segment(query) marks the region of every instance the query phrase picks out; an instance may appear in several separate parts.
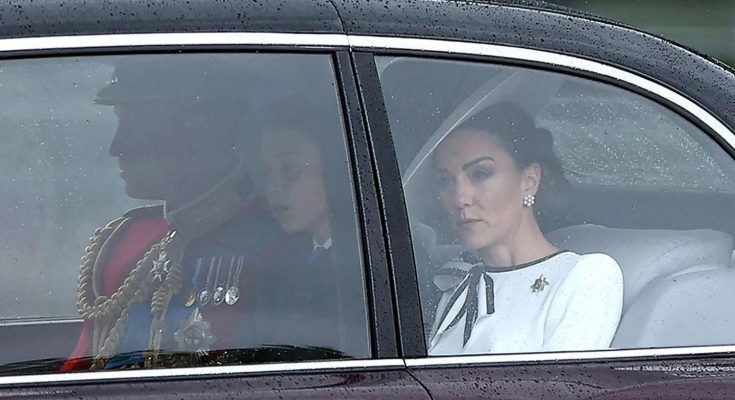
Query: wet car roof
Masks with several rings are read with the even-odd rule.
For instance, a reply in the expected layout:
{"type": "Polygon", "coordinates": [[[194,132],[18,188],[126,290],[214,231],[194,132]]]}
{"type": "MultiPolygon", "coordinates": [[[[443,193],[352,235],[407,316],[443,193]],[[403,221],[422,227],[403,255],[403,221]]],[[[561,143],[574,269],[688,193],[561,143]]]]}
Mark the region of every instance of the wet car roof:
{"type": "Polygon", "coordinates": [[[59,0],[41,1],[23,0],[0,4],[0,37],[45,36],[87,34],[178,32],[272,31],[283,32],[343,33],[339,18],[333,5],[328,0],[313,0],[306,2],[264,0],[232,1],[193,0],[137,1],[117,1],[59,0]]]}

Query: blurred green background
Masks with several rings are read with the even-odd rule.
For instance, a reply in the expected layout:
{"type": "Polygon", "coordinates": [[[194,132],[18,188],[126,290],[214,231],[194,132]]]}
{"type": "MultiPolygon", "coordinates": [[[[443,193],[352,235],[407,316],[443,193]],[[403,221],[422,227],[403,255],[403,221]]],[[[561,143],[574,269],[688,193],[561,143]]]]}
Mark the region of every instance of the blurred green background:
{"type": "Polygon", "coordinates": [[[735,0],[566,0],[546,0],[552,3],[578,9],[615,20],[647,31],[677,42],[700,52],[705,53],[735,67],[735,0]]]}

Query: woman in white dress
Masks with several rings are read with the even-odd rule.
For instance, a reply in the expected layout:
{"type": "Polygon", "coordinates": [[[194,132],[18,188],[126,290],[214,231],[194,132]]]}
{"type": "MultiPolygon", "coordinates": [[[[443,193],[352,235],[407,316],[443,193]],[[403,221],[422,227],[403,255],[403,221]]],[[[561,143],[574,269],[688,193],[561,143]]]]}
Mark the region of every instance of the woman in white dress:
{"type": "Polygon", "coordinates": [[[590,350],[609,348],[621,316],[623,293],[622,273],[615,260],[604,254],[581,255],[558,249],[545,238],[535,218],[566,185],[559,160],[554,154],[551,133],[535,126],[534,122],[519,106],[501,102],[475,115],[451,132],[438,146],[434,154],[440,202],[466,251],[461,259],[451,261],[441,268],[435,282],[445,292],[439,303],[429,346],[429,354],[436,355],[590,350]]]}

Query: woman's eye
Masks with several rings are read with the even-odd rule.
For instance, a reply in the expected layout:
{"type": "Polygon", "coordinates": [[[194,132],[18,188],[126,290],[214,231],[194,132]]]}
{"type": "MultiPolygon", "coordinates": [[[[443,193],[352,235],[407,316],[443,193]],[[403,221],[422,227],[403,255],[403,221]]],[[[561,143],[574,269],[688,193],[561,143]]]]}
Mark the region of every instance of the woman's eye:
{"type": "Polygon", "coordinates": [[[471,176],[474,181],[481,181],[487,179],[492,176],[492,171],[491,171],[484,169],[477,169],[473,171],[472,170],[471,176]]]}
{"type": "Polygon", "coordinates": [[[441,175],[437,175],[436,180],[438,186],[441,187],[445,187],[451,183],[451,177],[445,174],[439,174],[441,175]]]}

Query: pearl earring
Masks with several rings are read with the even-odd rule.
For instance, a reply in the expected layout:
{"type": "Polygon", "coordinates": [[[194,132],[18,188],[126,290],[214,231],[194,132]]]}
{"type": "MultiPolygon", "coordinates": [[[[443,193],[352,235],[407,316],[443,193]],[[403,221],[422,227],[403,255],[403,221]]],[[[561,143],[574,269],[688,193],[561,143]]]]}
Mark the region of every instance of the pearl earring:
{"type": "Polygon", "coordinates": [[[526,207],[530,207],[534,205],[535,203],[535,196],[533,195],[525,195],[523,199],[523,206],[526,207]]]}

